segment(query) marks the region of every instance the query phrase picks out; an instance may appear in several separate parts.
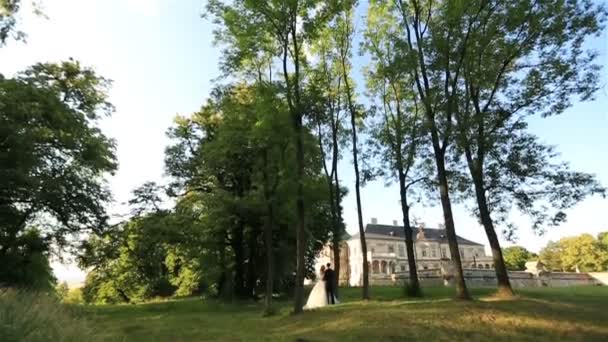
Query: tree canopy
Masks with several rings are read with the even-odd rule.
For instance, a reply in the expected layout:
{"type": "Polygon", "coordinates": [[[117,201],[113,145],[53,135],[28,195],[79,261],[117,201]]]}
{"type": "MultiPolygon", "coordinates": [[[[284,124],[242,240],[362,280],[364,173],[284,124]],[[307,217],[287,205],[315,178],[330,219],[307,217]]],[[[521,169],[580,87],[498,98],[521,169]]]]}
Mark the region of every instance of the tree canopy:
{"type": "MultiPolygon", "coordinates": [[[[58,247],[66,246],[70,235],[91,232],[101,232],[106,226],[108,217],[104,207],[111,197],[104,178],[117,168],[113,141],[105,136],[97,126],[98,119],[111,113],[113,108],[107,99],[109,81],[99,76],[92,70],[70,60],[59,64],[37,64],[13,78],[6,78],[0,75],[0,179],[0,259],[4,265],[14,265],[3,269],[12,272],[26,269],[27,257],[18,253],[22,248],[48,257],[51,243],[58,247]]],[[[0,282],[12,283],[13,275],[2,274],[0,282]]]]}
{"type": "Polygon", "coordinates": [[[508,247],[503,250],[503,254],[506,266],[508,270],[515,271],[521,271],[525,270],[525,263],[537,258],[537,255],[529,251],[525,248],[520,246],[511,246],[513,247],[508,247]]]}

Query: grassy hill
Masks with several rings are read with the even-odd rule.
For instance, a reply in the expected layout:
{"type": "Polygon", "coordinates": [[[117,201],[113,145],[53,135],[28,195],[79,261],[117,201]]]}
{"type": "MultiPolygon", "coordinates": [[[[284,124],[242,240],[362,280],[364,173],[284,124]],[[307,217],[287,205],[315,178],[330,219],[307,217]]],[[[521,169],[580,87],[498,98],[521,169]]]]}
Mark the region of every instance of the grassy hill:
{"type": "Polygon", "coordinates": [[[587,287],[530,289],[520,290],[518,299],[506,301],[494,300],[487,289],[476,289],[472,291],[477,300],[468,303],[450,299],[452,288],[425,289],[427,297],[421,300],[407,300],[402,298],[400,288],[372,288],[373,301],[366,302],[358,301],[360,289],[342,289],[341,293],[343,304],[307,312],[298,316],[290,315],[290,302],[278,303],[279,313],[271,318],[262,317],[260,303],[225,303],[192,299],[139,305],[97,306],[87,307],[83,312],[98,339],[110,341],[400,341],[416,340],[451,341],[608,341],[608,287],[587,287]]]}
{"type": "Polygon", "coordinates": [[[251,302],[229,303],[194,298],[136,305],[109,305],[99,306],[59,305],[53,296],[6,290],[0,291],[0,342],[73,341],[356,341],[568,341],[608,341],[608,287],[587,287],[528,289],[518,291],[519,297],[513,300],[499,300],[492,297],[490,289],[474,289],[475,302],[452,301],[453,289],[445,288],[425,289],[425,299],[412,300],[404,299],[400,287],[377,287],[372,289],[373,300],[366,302],[359,301],[360,289],[341,289],[342,304],[315,310],[296,316],[290,314],[291,302],[277,302],[278,315],[263,318],[261,304],[251,302]]]}

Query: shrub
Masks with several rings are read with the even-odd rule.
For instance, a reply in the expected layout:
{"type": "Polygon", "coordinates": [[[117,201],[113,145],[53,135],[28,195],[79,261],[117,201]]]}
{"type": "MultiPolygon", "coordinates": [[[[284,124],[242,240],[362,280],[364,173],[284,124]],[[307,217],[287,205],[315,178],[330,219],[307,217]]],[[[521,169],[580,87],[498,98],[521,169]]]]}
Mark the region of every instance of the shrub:
{"type": "Polygon", "coordinates": [[[87,322],[81,319],[76,318],[76,308],[60,305],[54,294],[38,293],[5,289],[0,291],[0,339],[4,342],[22,341],[26,342],[49,341],[83,341],[92,342],[100,339],[94,337],[92,329],[88,327],[87,322]]]}

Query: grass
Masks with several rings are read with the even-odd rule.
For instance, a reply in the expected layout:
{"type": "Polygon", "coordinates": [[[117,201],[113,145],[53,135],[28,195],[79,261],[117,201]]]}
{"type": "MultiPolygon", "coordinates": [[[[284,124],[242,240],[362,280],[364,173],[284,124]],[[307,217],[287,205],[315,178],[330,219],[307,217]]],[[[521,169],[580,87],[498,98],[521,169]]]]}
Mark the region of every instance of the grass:
{"type": "Polygon", "coordinates": [[[87,321],[77,318],[81,315],[82,307],[60,305],[56,297],[51,294],[24,292],[4,289],[0,289],[0,342],[24,342],[53,341],[76,342],[85,340],[91,342],[103,339],[94,333],[93,329],[87,321]]]}
{"type": "Polygon", "coordinates": [[[290,314],[290,302],[277,302],[278,315],[263,318],[261,303],[226,303],[193,299],[136,305],[104,306],[88,306],[85,311],[97,333],[96,337],[108,341],[408,341],[412,340],[457,341],[608,341],[608,287],[582,287],[527,289],[518,291],[518,299],[500,300],[491,296],[492,289],[475,289],[471,291],[477,300],[470,302],[452,300],[453,288],[425,289],[425,298],[413,300],[403,299],[403,289],[392,287],[377,287],[372,289],[373,300],[365,302],[359,300],[360,289],[340,289],[343,304],[311,311],[295,316],[290,314]]]}

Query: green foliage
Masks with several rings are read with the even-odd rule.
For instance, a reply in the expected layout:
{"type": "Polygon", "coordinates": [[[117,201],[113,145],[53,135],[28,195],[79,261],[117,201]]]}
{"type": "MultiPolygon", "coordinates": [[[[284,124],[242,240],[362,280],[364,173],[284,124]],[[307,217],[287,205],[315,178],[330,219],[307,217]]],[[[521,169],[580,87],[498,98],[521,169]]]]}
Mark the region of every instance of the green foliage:
{"type": "Polygon", "coordinates": [[[0,264],[17,266],[0,272],[0,283],[21,286],[33,285],[22,280],[28,278],[33,282],[33,275],[40,274],[41,278],[50,273],[47,257],[52,243],[57,247],[66,246],[68,235],[104,230],[107,218],[104,206],[111,197],[102,177],[116,169],[113,141],[104,136],[97,126],[97,119],[112,112],[112,106],[107,101],[108,81],[73,60],[58,64],[36,64],[12,79],[0,78],[0,264]],[[28,267],[36,268],[29,271],[28,267]]]}
{"type": "Polygon", "coordinates": [[[72,288],[68,290],[67,294],[63,299],[63,303],[68,304],[85,304],[82,293],[82,288],[72,288]]]}
{"type": "MultiPolygon", "coordinates": [[[[168,133],[174,142],[166,149],[166,168],[173,181],[167,190],[177,201],[172,210],[159,209],[163,188],[153,183],[146,183],[133,191],[133,217],[127,221],[112,227],[103,234],[91,236],[85,244],[80,259],[81,267],[93,269],[88,275],[83,292],[84,301],[94,303],[138,302],[156,297],[201,295],[246,298],[260,294],[265,280],[262,228],[268,214],[266,207],[270,198],[275,223],[272,232],[276,293],[289,292],[293,286],[292,273],[294,262],[290,257],[295,247],[295,234],[287,228],[294,224],[294,173],[289,166],[293,161],[289,153],[293,148],[289,118],[285,103],[277,94],[277,88],[270,84],[247,85],[241,84],[216,89],[214,95],[200,111],[187,118],[179,117],[168,133]],[[267,182],[271,184],[270,196],[267,192],[267,182]]],[[[306,249],[306,263],[308,272],[312,273],[315,254],[328,239],[332,224],[325,184],[318,167],[307,169],[304,191],[307,204],[309,242],[306,249]]],[[[308,135],[306,142],[308,165],[319,165],[313,138],[308,135]]]]}
{"type": "Polygon", "coordinates": [[[32,342],[55,341],[75,342],[84,341],[99,341],[103,339],[96,336],[94,330],[90,324],[82,319],[82,314],[66,306],[59,304],[55,296],[51,294],[9,290],[0,290],[0,339],[4,342],[32,342]]]}
{"type": "Polygon", "coordinates": [[[561,245],[557,242],[549,241],[545,247],[540,251],[539,256],[539,260],[544,264],[547,269],[557,271],[565,271],[561,259],[561,245]]]}
{"type": "Polygon", "coordinates": [[[583,234],[576,237],[569,237],[560,239],[559,243],[562,249],[560,257],[564,269],[568,271],[579,271],[583,272],[598,271],[605,271],[608,264],[608,251],[601,245],[599,241],[589,234],[583,234]]]}
{"type": "Polygon", "coordinates": [[[523,247],[519,246],[511,246],[513,247],[508,247],[503,250],[503,256],[505,264],[508,270],[517,271],[525,270],[525,263],[534,259],[537,258],[537,255],[528,251],[528,250],[523,247]]]}
{"type": "MultiPolygon", "coordinates": [[[[546,247],[540,251],[539,258],[549,269],[554,270],[572,272],[576,271],[585,272],[599,272],[608,270],[608,250],[601,240],[595,238],[589,234],[584,234],[574,237],[565,237],[556,242],[549,242],[546,247]]],[[[603,235],[598,236],[603,238],[603,235]]]]}
{"type": "Polygon", "coordinates": [[[53,274],[49,261],[49,244],[41,236],[39,231],[35,229],[26,229],[13,239],[9,250],[7,246],[0,250],[0,262],[2,266],[0,269],[0,285],[20,287],[36,290],[45,291],[52,291],[55,285],[56,280],[53,274]]]}
{"type": "Polygon", "coordinates": [[[0,0],[0,48],[6,43],[7,38],[13,38],[19,40],[24,38],[24,34],[16,29],[17,24],[17,20],[16,15],[20,8],[21,4],[21,0],[0,0]]]}
{"type": "Polygon", "coordinates": [[[170,219],[165,212],[157,212],[146,216],[136,217],[125,223],[114,227],[112,231],[103,236],[92,236],[83,247],[84,251],[80,258],[81,268],[94,268],[87,276],[83,292],[83,297],[86,302],[93,303],[138,302],[157,296],[165,297],[173,294],[176,288],[169,282],[169,272],[165,263],[168,252],[166,235],[171,233],[170,219]]]}
{"type": "MultiPolygon", "coordinates": [[[[182,210],[190,212],[192,226],[201,231],[199,246],[186,247],[179,253],[187,253],[188,248],[196,257],[195,268],[201,267],[206,275],[205,283],[222,295],[246,297],[258,292],[256,282],[264,281],[261,230],[270,213],[266,210],[269,203],[273,209],[273,245],[278,292],[289,290],[294,283],[288,279],[294,266],[293,259],[288,256],[294,251],[295,233],[287,228],[295,224],[295,199],[292,195],[296,187],[296,174],[292,168],[294,147],[290,118],[286,103],[279,97],[278,88],[272,84],[259,83],[255,85],[240,84],[216,89],[208,103],[198,112],[187,118],[179,117],[168,135],[176,142],[167,149],[166,165],[168,173],[175,178],[170,192],[178,195],[178,212],[182,210]],[[204,262],[208,267],[197,266],[197,262],[204,262]]],[[[331,226],[326,190],[319,167],[307,167],[304,188],[304,193],[308,215],[307,226],[310,237],[306,250],[306,263],[311,273],[315,253],[327,239],[331,226]]],[[[305,144],[307,165],[320,165],[313,138],[306,135],[305,144]]]]}
{"type": "Polygon", "coordinates": [[[69,292],[69,287],[66,281],[60,283],[55,286],[55,293],[59,301],[64,301],[67,296],[69,292]]]}
{"type": "Polygon", "coordinates": [[[597,238],[600,243],[606,248],[608,248],[608,230],[607,232],[603,232],[599,233],[597,238]]]}

